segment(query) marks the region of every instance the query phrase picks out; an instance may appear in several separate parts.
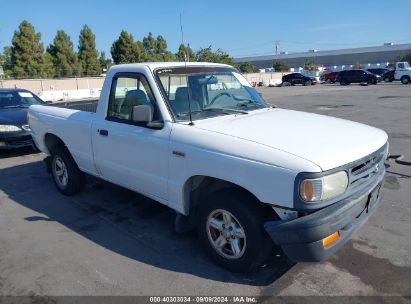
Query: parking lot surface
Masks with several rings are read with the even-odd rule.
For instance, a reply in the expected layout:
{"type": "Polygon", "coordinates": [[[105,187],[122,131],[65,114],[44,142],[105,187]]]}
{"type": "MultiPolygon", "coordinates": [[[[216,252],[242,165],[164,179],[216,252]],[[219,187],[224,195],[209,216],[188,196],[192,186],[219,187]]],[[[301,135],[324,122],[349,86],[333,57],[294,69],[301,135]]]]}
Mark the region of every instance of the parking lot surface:
{"type": "MultiPolygon", "coordinates": [[[[411,168],[393,163],[388,167],[382,204],[373,216],[353,239],[329,260],[318,263],[292,263],[277,250],[270,261],[255,274],[238,274],[229,272],[214,265],[202,251],[195,233],[180,235],[173,232],[174,214],[172,210],[137,194],[88,176],[86,190],[78,196],[66,197],[57,192],[42,162],[45,154],[24,150],[0,152],[0,295],[255,295],[411,295],[411,168]]],[[[392,83],[373,86],[359,86],[319,85],[308,87],[258,88],[267,101],[280,107],[323,114],[365,123],[385,130],[389,135],[391,152],[404,154],[411,161],[411,86],[392,83]]],[[[305,134],[305,136],[321,136],[321,134],[305,134]]]]}

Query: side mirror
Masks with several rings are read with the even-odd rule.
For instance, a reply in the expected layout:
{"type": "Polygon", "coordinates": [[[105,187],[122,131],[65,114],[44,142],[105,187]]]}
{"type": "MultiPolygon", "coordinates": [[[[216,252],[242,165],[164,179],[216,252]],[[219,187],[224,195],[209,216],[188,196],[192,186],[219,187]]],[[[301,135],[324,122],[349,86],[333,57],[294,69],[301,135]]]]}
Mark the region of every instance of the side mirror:
{"type": "Polygon", "coordinates": [[[139,106],[134,106],[132,109],[132,121],[137,122],[144,123],[144,122],[148,123],[152,121],[153,119],[153,109],[151,105],[137,105],[139,106]]]}
{"type": "Polygon", "coordinates": [[[142,123],[146,123],[147,128],[156,129],[162,129],[165,123],[161,122],[153,122],[153,113],[154,111],[153,106],[149,105],[137,105],[139,106],[134,106],[132,109],[132,121],[142,123]]]}

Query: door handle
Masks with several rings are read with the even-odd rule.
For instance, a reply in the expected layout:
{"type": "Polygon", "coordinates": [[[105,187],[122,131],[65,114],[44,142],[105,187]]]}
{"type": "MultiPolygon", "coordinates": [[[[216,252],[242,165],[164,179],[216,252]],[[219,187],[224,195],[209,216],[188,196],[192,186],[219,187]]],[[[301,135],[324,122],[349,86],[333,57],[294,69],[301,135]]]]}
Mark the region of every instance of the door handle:
{"type": "Polygon", "coordinates": [[[99,129],[98,131],[100,135],[104,136],[108,136],[108,130],[103,129],[99,129]]]}

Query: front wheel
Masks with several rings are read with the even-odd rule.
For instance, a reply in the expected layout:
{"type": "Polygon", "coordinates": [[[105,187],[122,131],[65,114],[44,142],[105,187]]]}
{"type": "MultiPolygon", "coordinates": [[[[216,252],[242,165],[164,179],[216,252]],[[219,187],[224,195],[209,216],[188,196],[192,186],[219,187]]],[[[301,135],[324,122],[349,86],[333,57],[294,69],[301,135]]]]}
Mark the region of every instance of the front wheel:
{"type": "Polygon", "coordinates": [[[246,194],[241,194],[229,189],[228,191],[220,191],[211,195],[200,205],[199,210],[198,232],[201,241],[206,252],[211,259],[219,265],[232,271],[241,272],[247,272],[255,270],[268,258],[272,251],[273,243],[263,227],[264,221],[264,216],[262,209],[254,199],[246,194]]]}
{"type": "Polygon", "coordinates": [[[401,79],[401,83],[404,84],[409,84],[410,82],[410,77],[406,76],[403,76],[401,79]]]}
{"type": "Polygon", "coordinates": [[[63,194],[68,196],[73,195],[82,191],[84,187],[85,180],[85,176],[83,172],[81,172],[68,150],[64,147],[58,147],[52,152],[51,165],[53,180],[58,190],[63,194]]]}
{"type": "Polygon", "coordinates": [[[306,80],[308,81],[304,82],[304,86],[311,86],[312,85],[312,81],[310,80],[306,80]]]}

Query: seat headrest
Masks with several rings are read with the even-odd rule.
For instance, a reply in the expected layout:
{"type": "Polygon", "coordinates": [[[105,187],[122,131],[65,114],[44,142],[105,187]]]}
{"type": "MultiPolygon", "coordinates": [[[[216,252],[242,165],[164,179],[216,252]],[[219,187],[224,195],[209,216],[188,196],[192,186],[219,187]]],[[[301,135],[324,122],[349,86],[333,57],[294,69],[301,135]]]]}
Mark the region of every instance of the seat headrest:
{"type": "Polygon", "coordinates": [[[133,90],[131,90],[126,92],[125,99],[127,101],[132,101],[130,100],[137,101],[138,104],[145,104],[149,103],[148,98],[146,94],[143,90],[137,89],[133,90]]]}
{"type": "Polygon", "coordinates": [[[188,88],[186,87],[178,87],[176,90],[175,96],[175,100],[178,101],[187,101],[188,103],[188,88]]]}

